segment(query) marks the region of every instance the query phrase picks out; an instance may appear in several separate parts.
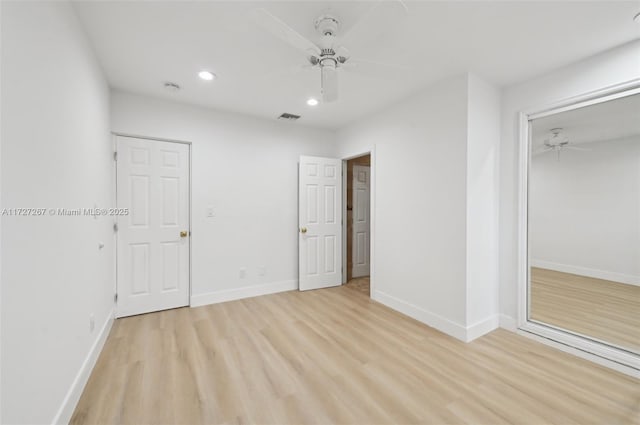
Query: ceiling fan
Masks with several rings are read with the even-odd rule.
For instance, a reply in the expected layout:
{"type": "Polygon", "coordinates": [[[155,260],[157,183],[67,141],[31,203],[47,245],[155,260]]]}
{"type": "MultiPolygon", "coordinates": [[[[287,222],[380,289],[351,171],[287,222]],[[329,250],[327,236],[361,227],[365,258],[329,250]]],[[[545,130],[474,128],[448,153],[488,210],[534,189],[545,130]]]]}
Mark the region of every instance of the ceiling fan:
{"type": "Polygon", "coordinates": [[[359,45],[375,40],[382,32],[386,32],[398,23],[407,13],[407,8],[402,0],[378,0],[345,34],[341,34],[342,23],[336,16],[329,12],[322,13],[313,23],[318,36],[318,43],[311,41],[296,31],[283,21],[263,8],[254,10],[252,14],[253,21],[264,29],[303,53],[306,57],[307,64],[298,68],[319,69],[322,99],[325,103],[338,100],[338,70],[342,69],[355,71],[374,76],[389,75],[408,70],[407,67],[368,60],[353,58],[345,45],[353,46],[357,49],[359,45]]]}
{"type": "Polygon", "coordinates": [[[554,128],[550,130],[550,135],[544,141],[544,147],[541,152],[545,152],[554,150],[557,154],[557,158],[559,162],[560,156],[560,151],[566,149],[580,151],[590,151],[590,149],[576,147],[571,145],[569,139],[562,133],[563,129],[561,128],[554,128]]]}

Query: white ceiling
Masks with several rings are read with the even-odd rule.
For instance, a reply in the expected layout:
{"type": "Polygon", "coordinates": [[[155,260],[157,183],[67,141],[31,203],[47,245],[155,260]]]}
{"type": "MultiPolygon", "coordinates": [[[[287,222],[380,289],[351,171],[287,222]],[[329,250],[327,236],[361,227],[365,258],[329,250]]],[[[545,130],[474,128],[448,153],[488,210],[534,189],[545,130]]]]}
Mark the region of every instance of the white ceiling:
{"type": "Polygon", "coordinates": [[[340,73],[340,101],[311,108],[304,103],[309,96],[319,96],[319,76],[313,71],[293,73],[292,68],[305,63],[304,56],[257,26],[248,16],[258,6],[266,9],[312,40],[318,41],[312,21],[327,8],[341,20],[344,32],[375,3],[364,1],[301,1],[276,2],[212,1],[81,1],[73,4],[89,36],[112,88],[273,119],[284,111],[301,115],[300,124],[337,128],[402,98],[424,86],[446,77],[470,71],[501,87],[521,81],[640,37],[640,25],[631,19],[640,9],[640,3],[611,1],[595,2],[407,2],[408,15],[381,39],[350,51],[356,57],[410,66],[411,71],[390,79],[380,79],[349,73],[340,73]],[[207,83],[197,79],[200,69],[210,69],[218,75],[217,81],[207,83]],[[182,91],[172,93],[161,87],[166,80],[181,84],[182,91]]]}

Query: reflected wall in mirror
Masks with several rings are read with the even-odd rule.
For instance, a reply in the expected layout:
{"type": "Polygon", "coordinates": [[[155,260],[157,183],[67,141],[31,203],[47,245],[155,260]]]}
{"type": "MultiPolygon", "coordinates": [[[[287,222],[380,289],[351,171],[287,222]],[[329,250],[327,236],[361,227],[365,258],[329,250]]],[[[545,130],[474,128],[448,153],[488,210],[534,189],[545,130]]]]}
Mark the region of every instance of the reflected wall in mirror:
{"type": "Polygon", "coordinates": [[[631,352],[640,353],[640,94],[636,94],[531,120],[528,208],[529,274],[529,320],[593,339],[631,352]]]}

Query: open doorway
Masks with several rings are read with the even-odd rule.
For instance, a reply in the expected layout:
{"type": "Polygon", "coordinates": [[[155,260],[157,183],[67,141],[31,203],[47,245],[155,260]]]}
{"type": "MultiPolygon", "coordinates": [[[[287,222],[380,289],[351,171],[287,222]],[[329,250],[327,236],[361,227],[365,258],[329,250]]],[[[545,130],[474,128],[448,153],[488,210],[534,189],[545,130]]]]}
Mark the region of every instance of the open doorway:
{"type": "Polygon", "coordinates": [[[299,164],[299,188],[298,206],[299,234],[298,238],[299,274],[299,290],[303,291],[344,285],[350,282],[349,288],[357,289],[361,293],[375,299],[375,268],[373,263],[375,219],[374,209],[375,201],[375,171],[372,166],[375,161],[375,153],[373,149],[341,159],[309,156],[301,156],[299,164]]]}
{"type": "Polygon", "coordinates": [[[345,219],[346,258],[345,283],[346,287],[370,296],[371,238],[371,154],[367,154],[345,160],[346,175],[345,182],[345,219]]]}

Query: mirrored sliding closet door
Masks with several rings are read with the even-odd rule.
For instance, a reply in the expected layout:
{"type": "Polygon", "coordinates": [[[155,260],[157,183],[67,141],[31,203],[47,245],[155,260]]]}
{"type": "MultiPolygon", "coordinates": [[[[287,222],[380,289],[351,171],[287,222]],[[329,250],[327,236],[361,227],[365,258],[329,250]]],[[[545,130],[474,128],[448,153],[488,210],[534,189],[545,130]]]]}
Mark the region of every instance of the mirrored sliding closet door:
{"type": "Polygon", "coordinates": [[[640,94],[630,94],[609,100],[594,102],[583,107],[558,109],[557,113],[533,115],[528,121],[529,140],[528,171],[528,289],[527,320],[632,355],[640,354],[640,94]]]}

